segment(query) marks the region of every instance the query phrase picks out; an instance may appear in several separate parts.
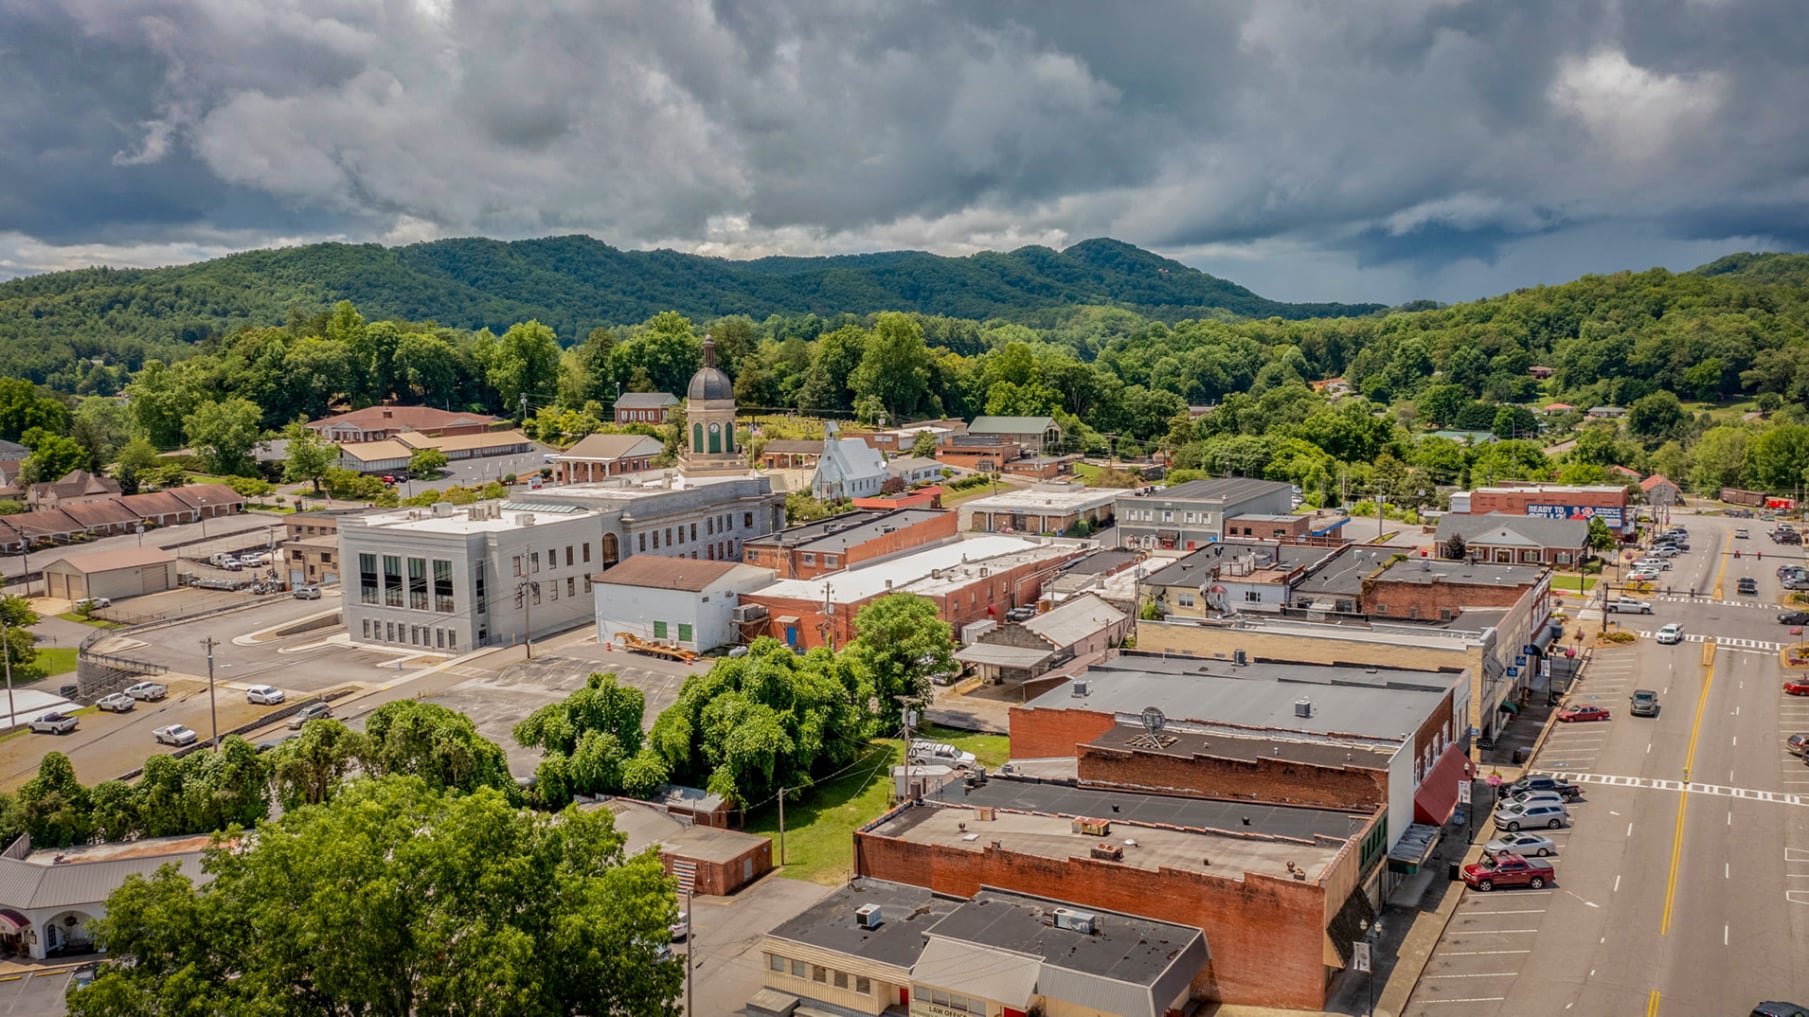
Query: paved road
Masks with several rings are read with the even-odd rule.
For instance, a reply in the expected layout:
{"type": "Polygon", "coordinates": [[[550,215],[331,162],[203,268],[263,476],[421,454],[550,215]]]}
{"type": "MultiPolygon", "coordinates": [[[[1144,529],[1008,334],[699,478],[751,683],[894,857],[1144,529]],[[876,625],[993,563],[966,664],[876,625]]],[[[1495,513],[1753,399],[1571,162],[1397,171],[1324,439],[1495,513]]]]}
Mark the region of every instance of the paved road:
{"type": "MultiPolygon", "coordinates": [[[[1557,885],[1546,890],[1467,894],[1405,1011],[1412,1015],[1742,1014],[1761,998],[1809,1001],[1809,768],[1782,749],[1784,736],[1809,727],[1809,700],[1783,696],[1777,646],[1790,637],[1774,617],[1783,594],[1773,569],[1798,550],[1770,544],[1757,524],[1749,541],[1731,538],[1736,521],[1684,516],[1694,547],[1667,576],[1675,589],[1701,595],[1657,597],[1653,616],[1615,616],[1628,630],[1649,632],[1674,620],[1705,640],[1660,647],[1651,639],[1600,653],[1571,700],[1602,703],[1616,712],[1611,722],[1558,727],[1531,768],[1572,775],[1586,786],[1572,829],[1558,832],[1557,885]],[[1624,709],[1634,687],[1659,690],[1664,708],[1656,719],[1633,718],[1624,709]],[[1758,579],[1760,596],[1742,598],[1733,592],[1741,575],[1758,579]]],[[[1594,629],[1601,616],[1585,611],[1582,622],[1594,629]]]]}

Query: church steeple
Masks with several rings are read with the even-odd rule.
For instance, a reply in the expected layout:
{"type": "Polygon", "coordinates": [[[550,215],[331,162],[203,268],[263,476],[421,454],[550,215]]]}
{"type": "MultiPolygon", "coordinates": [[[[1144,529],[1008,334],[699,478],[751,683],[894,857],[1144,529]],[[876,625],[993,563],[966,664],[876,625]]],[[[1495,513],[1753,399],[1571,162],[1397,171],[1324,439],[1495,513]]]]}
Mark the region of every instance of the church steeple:
{"type": "Polygon", "coordinates": [[[712,334],[706,333],[702,349],[702,367],[712,369],[716,367],[715,346],[712,334]]]}
{"type": "Polygon", "coordinates": [[[734,432],[736,411],[732,381],[717,367],[713,336],[706,334],[702,348],[702,364],[688,386],[685,412],[688,433],[679,466],[681,473],[688,475],[724,474],[746,470],[743,458],[736,445],[734,432]]]}

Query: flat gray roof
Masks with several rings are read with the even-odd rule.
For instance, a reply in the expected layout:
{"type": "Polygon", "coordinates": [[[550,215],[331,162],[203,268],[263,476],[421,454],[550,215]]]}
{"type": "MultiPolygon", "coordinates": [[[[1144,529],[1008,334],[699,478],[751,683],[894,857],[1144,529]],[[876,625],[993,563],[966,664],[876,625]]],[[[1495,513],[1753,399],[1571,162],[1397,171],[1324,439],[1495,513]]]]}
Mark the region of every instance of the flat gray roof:
{"type": "Polygon", "coordinates": [[[1140,725],[1121,724],[1086,744],[1108,749],[1186,758],[1204,756],[1249,762],[1261,758],[1328,767],[1348,767],[1364,769],[1386,769],[1393,751],[1377,746],[1365,746],[1276,738],[1247,737],[1230,734],[1203,734],[1165,730],[1164,739],[1173,739],[1159,749],[1145,744],[1146,730],[1140,725]]]}
{"type": "Polygon", "coordinates": [[[1458,583],[1470,585],[1532,586],[1546,570],[1543,566],[1483,562],[1455,561],[1425,557],[1414,557],[1392,564],[1377,579],[1427,586],[1437,582],[1458,583]]]}
{"type": "Polygon", "coordinates": [[[960,906],[961,901],[933,894],[929,889],[882,880],[859,877],[772,931],[773,937],[844,953],[908,970],[921,955],[929,929],[960,906]],[[882,922],[877,929],[861,929],[855,910],[867,904],[879,905],[882,922]]]}
{"type": "Polygon", "coordinates": [[[1239,502],[1279,491],[1291,491],[1291,484],[1254,478],[1228,477],[1195,480],[1157,490],[1146,497],[1159,500],[1209,501],[1228,503],[1239,502]]]}
{"type": "Polygon", "coordinates": [[[1256,557],[1258,565],[1273,564],[1288,569],[1309,565],[1331,556],[1337,549],[1329,547],[1272,541],[1240,540],[1225,540],[1212,543],[1179,559],[1147,578],[1144,584],[1158,586],[1175,586],[1196,584],[1209,573],[1213,565],[1238,558],[1256,557]]]}
{"type": "Polygon", "coordinates": [[[943,510],[921,509],[876,510],[857,511],[786,529],[777,533],[743,542],[745,546],[763,547],[774,546],[792,549],[806,549],[832,546],[839,550],[858,545],[892,530],[917,524],[944,514],[943,510]]]}
{"type": "Polygon", "coordinates": [[[1140,552],[1124,550],[1108,549],[1098,551],[1076,561],[1062,571],[1067,574],[1084,575],[1095,575],[1115,572],[1133,564],[1143,556],[1140,552]]]}
{"type": "Polygon", "coordinates": [[[1087,683],[1088,695],[1074,696],[1069,682],[1028,702],[1022,709],[1083,710],[1134,716],[1151,706],[1160,709],[1169,720],[1221,725],[1254,731],[1282,731],[1329,737],[1341,736],[1394,741],[1410,736],[1438,707],[1459,674],[1296,663],[1251,662],[1240,667],[1228,661],[1124,655],[1093,667],[1076,678],[1087,683]],[[1296,703],[1304,699],[1311,703],[1311,716],[1297,716],[1296,703]]]}
{"type": "Polygon", "coordinates": [[[971,788],[963,782],[948,784],[925,796],[925,800],[970,809],[988,806],[1013,812],[1076,818],[1100,818],[1136,824],[1174,827],[1189,830],[1280,837],[1312,842],[1316,835],[1345,840],[1367,817],[1361,814],[1327,809],[1193,798],[1080,787],[1072,783],[1023,780],[993,776],[971,788]]]}
{"type": "Polygon", "coordinates": [[[1362,580],[1396,555],[1404,553],[1405,548],[1385,545],[1347,545],[1294,587],[1295,594],[1325,594],[1352,597],[1360,596],[1362,580]]]}
{"type": "Polygon", "coordinates": [[[1148,986],[1170,967],[1177,953],[1203,934],[1196,928],[1087,907],[1076,908],[1096,917],[1094,935],[1058,928],[1043,918],[1053,908],[1065,903],[1016,893],[984,889],[936,924],[934,935],[1042,958],[1045,965],[1099,976],[1133,985],[1148,986]]]}

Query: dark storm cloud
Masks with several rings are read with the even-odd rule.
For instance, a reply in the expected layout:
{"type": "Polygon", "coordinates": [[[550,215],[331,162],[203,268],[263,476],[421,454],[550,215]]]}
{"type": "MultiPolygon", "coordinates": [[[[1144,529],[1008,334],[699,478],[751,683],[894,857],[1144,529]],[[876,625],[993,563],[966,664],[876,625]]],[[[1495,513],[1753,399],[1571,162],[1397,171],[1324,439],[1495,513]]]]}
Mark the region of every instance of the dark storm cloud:
{"type": "Polygon", "coordinates": [[[1649,257],[1693,257],[1708,243],[1802,245],[1809,169],[1807,22],[1789,0],[1653,0],[1649,3],[1398,0],[1393,3],[829,2],[797,3],[389,0],[69,0],[59,5],[0,0],[0,274],[95,258],[187,257],[232,247],[326,236],[393,241],[476,233],[510,237],[580,229],[625,246],[661,244],[734,256],[912,247],[954,252],[1111,235],[1249,279],[1282,280],[1276,297],[1397,300],[1420,294],[1448,299],[1540,281],[1552,249],[1586,252],[1594,269],[1644,268],[1649,257]]]}

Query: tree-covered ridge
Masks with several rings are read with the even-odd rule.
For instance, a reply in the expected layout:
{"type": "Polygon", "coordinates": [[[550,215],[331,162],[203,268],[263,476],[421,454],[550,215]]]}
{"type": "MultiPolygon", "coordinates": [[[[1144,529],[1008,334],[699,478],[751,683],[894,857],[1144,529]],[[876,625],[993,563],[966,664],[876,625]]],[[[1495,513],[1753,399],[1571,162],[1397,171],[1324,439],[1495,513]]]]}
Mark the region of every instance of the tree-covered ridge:
{"type": "Polygon", "coordinates": [[[668,251],[623,251],[583,235],[507,242],[478,238],[445,240],[392,248],[331,243],[243,253],[190,265],[144,270],[86,269],[0,282],[0,372],[43,379],[73,359],[101,356],[136,367],[148,356],[170,357],[173,349],[245,326],[282,324],[292,308],[312,313],[343,298],[372,318],[432,321],[455,328],[503,330],[521,320],[538,319],[563,336],[581,336],[596,326],[637,322],[671,309],[701,320],[722,315],[866,314],[894,310],[977,319],[1023,317],[1048,308],[1095,304],[1118,305],[1165,320],[1216,315],[1295,318],[1373,312],[1377,305],[1291,304],[1267,300],[1241,287],[1118,241],[1091,239],[1060,252],[1040,247],[954,258],[910,251],[823,258],[770,258],[744,262],[668,251]]]}

